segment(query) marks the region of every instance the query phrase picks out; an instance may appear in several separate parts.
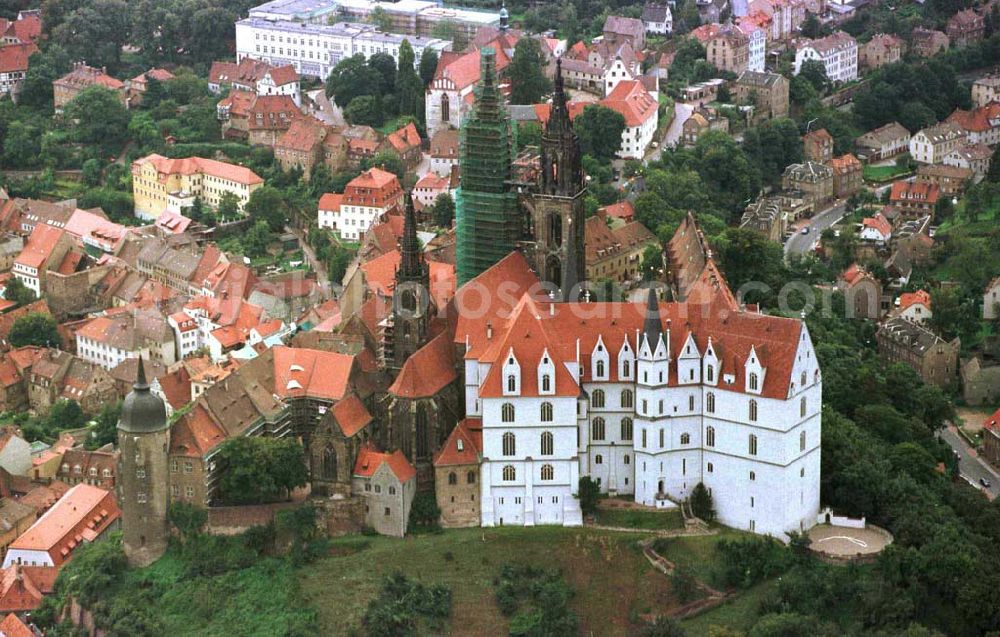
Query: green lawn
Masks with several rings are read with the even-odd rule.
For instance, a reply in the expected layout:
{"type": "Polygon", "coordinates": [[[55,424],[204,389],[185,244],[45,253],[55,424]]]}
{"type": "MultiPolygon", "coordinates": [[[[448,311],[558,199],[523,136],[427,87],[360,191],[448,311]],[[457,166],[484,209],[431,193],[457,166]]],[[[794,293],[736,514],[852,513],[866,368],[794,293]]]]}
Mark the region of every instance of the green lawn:
{"type": "Polygon", "coordinates": [[[453,613],[447,632],[452,635],[505,635],[508,623],[500,614],[494,599],[493,581],[505,561],[522,562],[561,568],[576,594],[572,605],[581,618],[581,635],[627,635],[635,628],[629,622],[633,613],[663,612],[675,605],[667,578],[651,567],[636,545],[643,535],[631,533],[613,533],[579,528],[539,527],[532,528],[460,529],[401,540],[381,537],[350,537],[334,540],[333,555],[303,568],[299,580],[302,600],[318,610],[322,634],[345,634],[359,625],[365,606],[376,593],[384,576],[396,570],[427,583],[444,583],[453,591],[453,613]]]}
{"type": "Polygon", "coordinates": [[[776,580],[771,580],[756,585],[743,592],[719,606],[682,622],[682,626],[690,636],[698,636],[707,635],[711,626],[725,626],[734,630],[745,631],[751,628],[757,620],[760,601],[777,586],[776,580]]]}
{"type": "Polygon", "coordinates": [[[866,165],[863,169],[863,177],[865,181],[882,182],[892,180],[899,176],[907,174],[911,171],[905,166],[898,166],[894,165],[882,166],[874,166],[866,165]]]}
{"type": "Polygon", "coordinates": [[[627,527],[641,529],[680,529],[684,527],[683,517],[679,510],[661,511],[649,511],[599,508],[597,515],[597,523],[604,526],[619,527],[627,527]]]}

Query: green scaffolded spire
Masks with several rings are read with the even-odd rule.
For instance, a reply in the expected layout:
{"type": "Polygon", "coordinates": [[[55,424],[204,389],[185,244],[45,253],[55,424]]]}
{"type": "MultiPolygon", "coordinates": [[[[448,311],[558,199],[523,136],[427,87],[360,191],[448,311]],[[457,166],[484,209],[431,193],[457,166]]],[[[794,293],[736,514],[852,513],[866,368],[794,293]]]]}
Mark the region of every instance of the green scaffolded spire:
{"type": "Polygon", "coordinates": [[[499,261],[515,249],[520,238],[521,228],[516,195],[509,186],[513,150],[511,126],[497,83],[494,49],[485,46],[480,52],[481,60],[480,80],[475,90],[475,102],[471,112],[462,125],[460,158],[461,185],[456,195],[457,239],[457,264],[458,284],[462,285],[499,261]]]}

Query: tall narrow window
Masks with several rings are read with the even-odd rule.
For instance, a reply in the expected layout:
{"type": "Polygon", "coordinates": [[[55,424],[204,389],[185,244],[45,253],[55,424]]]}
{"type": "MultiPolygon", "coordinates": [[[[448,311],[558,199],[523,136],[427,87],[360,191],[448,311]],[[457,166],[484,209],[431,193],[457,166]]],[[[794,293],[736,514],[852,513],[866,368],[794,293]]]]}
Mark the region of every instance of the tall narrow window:
{"type": "Polygon", "coordinates": [[[503,468],[502,472],[502,476],[504,481],[512,481],[516,479],[516,472],[515,467],[511,465],[508,465],[503,468]]]}
{"type": "Polygon", "coordinates": [[[715,428],[711,426],[706,428],[706,446],[713,447],[715,446],[715,428]]]}
{"type": "Polygon", "coordinates": [[[749,420],[756,423],[758,415],[758,406],[756,400],[750,400],[749,405],[749,420]]]}
{"type": "Polygon", "coordinates": [[[632,390],[628,389],[624,389],[621,393],[621,398],[620,402],[622,408],[631,409],[634,404],[634,394],[632,390]]]}
{"type": "Polygon", "coordinates": [[[554,469],[552,465],[547,464],[541,466],[541,480],[545,481],[549,481],[554,479],[554,469]]]}
{"type": "Polygon", "coordinates": [[[542,391],[547,392],[551,391],[551,379],[550,375],[546,374],[542,376],[542,391]]]}
{"type": "Polygon", "coordinates": [[[448,484],[451,485],[456,485],[457,483],[457,474],[454,472],[450,472],[448,475],[448,484]]]}
{"type": "Polygon", "coordinates": [[[802,397],[800,401],[800,417],[805,417],[807,412],[807,401],[806,397],[802,397]]]}
{"type": "Polygon", "coordinates": [[[516,452],[516,444],[515,435],[511,432],[505,432],[502,437],[502,450],[504,456],[513,456],[516,452]]]}
{"type": "Polygon", "coordinates": [[[713,392],[709,392],[706,396],[706,411],[709,413],[715,413],[715,396],[713,392]]]}
{"type": "Polygon", "coordinates": [[[749,376],[749,389],[752,391],[758,391],[758,375],[755,373],[751,373],[749,376]]]}
{"type": "Polygon", "coordinates": [[[659,447],[662,448],[664,447],[664,429],[661,428],[659,431],[659,447]]]}
{"type": "Polygon", "coordinates": [[[804,370],[801,374],[800,379],[800,385],[804,388],[807,382],[807,375],[805,371],[804,370]]]}
{"type": "Polygon", "coordinates": [[[598,360],[596,363],[596,375],[598,379],[603,379],[605,376],[605,364],[603,360],[598,360]]]}
{"type": "Polygon", "coordinates": [[[541,455],[552,455],[554,451],[554,438],[552,433],[546,431],[541,434],[540,443],[541,455]]]}
{"type": "Polygon", "coordinates": [[[644,428],[641,433],[642,433],[642,447],[645,448],[647,447],[647,432],[644,428]]]}
{"type": "Polygon", "coordinates": [[[502,422],[509,423],[514,422],[515,418],[514,405],[510,403],[506,403],[502,405],[502,422]]]}
{"type": "Polygon", "coordinates": [[[592,393],[591,400],[591,406],[594,408],[603,408],[605,405],[605,394],[603,390],[597,389],[592,393]]]}
{"type": "Polygon", "coordinates": [[[758,447],[758,437],[754,434],[750,434],[748,440],[748,451],[750,455],[757,455],[758,447]]]}
{"type": "Polygon", "coordinates": [[[711,364],[706,367],[706,380],[709,382],[714,382],[714,368],[711,364]]]}
{"type": "Polygon", "coordinates": [[[553,407],[552,403],[545,402],[541,404],[540,413],[540,418],[542,422],[553,422],[553,407]]]}
{"type": "Polygon", "coordinates": [[[507,380],[507,388],[508,392],[516,392],[516,379],[514,375],[508,375],[507,380]]]}
{"type": "Polygon", "coordinates": [[[800,432],[800,451],[805,451],[806,447],[806,433],[807,432],[804,431],[800,432]]]}
{"type": "Polygon", "coordinates": [[[593,420],[592,425],[592,439],[596,441],[604,441],[606,433],[605,428],[605,419],[598,417],[593,420]]]}
{"type": "Polygon", "coordinates": [[[694,411],[695,407],[695,399],[694,395],[690,395],[689,398],[689,411],[694,411]]]}
{"type": "Polygon", "coordinates": [[[624,441],[632,441],[633,437],[633,420],[627,417],[622,419],[621,424],[621,439],[624,441]]]}

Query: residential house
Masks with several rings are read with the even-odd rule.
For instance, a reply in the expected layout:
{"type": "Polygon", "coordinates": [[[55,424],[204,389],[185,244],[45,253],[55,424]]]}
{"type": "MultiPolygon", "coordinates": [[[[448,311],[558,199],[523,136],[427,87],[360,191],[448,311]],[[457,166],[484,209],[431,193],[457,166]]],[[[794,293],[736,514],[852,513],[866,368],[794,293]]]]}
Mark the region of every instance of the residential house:
{"type": "Polygon", "coordinates": [[[39,297],[43,297],[47,289],[46,282],[49,271],[60,271],[68,274],[73,272],[80,261],[83,253],[73,250],[73,237],[63,230],[46,224],[37,226],[32,232],[20,254],[16,257],[11,270],[14,276],[39,297]]]}
{"type": "Polygon", "coordinates": [[[948,21],[946,28],[946,33],[950,40],[952,47],[959,49],[964,48],[983,39],[986,27],[984,18],[975,9],[964,9],[954,14],[948,21]]]}
{"type": "Polygon", "coordinates": [[[253,57],[242,57],[238,63],[228,62],[213,62],[209,72],[208,84],[211,91],[218,94],[228,89],[250,92],[258,96],[284,95],[290,97],[297,107],[301,107],[301,93],[298,73],[293,65],[274,66],[253,57]]]}
{"type": "Polygon", "coordinates": [[[131,108],[136,107],[141,105],[143,97],[148,89],[150,81],[161,82],[167,82],[175,77],[171,72],[161,68],[151,68],[150,70],[140,74],[126,82],[126,91],[128,106],[131,108]]]}
{"type": "MultiPolygon", "coordinates": [[[[425,97],[426,132],[432,139],[437,132],[450,128],[459,130],[462,119],[472,102],[472,92],[479,79],[480,69],[480,48],[462,54],[447,52],[440,56],[435,75],[427,89],[425,97]]],[[[502,73],[510,63],[511,59],[502,46],[494,46],[495,54],[495,68],[497,73],[502,73]]]]}
{"type": "Polygon", "coordinates": [[[844,294],[847,318],[852,319],[859,319],[878,320],[882,315],[882,287],[880,282],[866,270],[857,264],[853,264],[837,278],[836,287],[844,294]]]}
{"type": "Polygon", "coordinates": [[[403,537],[406,533],[412,502],[416,492],[416,471],[401,451],[397,450],[390,454],[377,451],[373,446],[364,446],[359,451],[353,470],[352,491],[365,499],[365,517],[367,525],[383,535],[403,537]]]}
{"type": "Polygon", "coordinates": [[[727,133],[729,129],[729,122],[728,118],[719,115],[715,109],[710,107],[703,107],[695,110],[687,120],[682,124],[682,141],[685,146],[693,146],[702,135],[711,130],[719,130],[727,133]]]}
{"type": "Polygon", "coordinates": [[[635,212],[633,204],[628,200],[624,200],[617,203],[599,208],[597,214],[609,219],[619,219],[624,222],[627,223],[635,220],[635,212]]]}
{"type": "Polygon", "coordinates": [[[969,143],[980,143],[990,146],[994,146],[1000,143],[1000,102],[994,102],[969,111],[958,109],[948,116],[946,121],[957,125],[966,133],[969,143]]]}
{"type": "Polygon", "coordinates": [[[308,179],[315,166],[321,164],[333,171],[343,170],[348,162],[348,141],[345,136],[330,126],[312,117],[304,117],[294,120],[291,125],[277,141],[274,148],[276,158],[284,170],[302,169],[304,179],[308,179]]]}
{"type": "Polygon", "coordinates": [[[93,318],[76,332],[77,355],[86,361],[109,370],[115,367],[127,358],[141,357],[157,361],[169,366],[177,361],[174,333],[165,317],[154,309],[137,309],[112,315],[93,318]]]}
{"type": "Polygon", "coordinates": [[[642,51],[645,47],[645,36],[646,28],[642,21],[638,19],[611,15],[607,17],[602,30],[604,41],[617,45],[628,44],[635,51],[642,51]]]}
{"type": "Polygon", "coordinates": [[[91,543],[99,540],[120,527],[120,512],[113,493],[87,484],[78,484],[69,490],[63,498],[44,514],[23,534],[11,544],[4,558],[3,565],[5,569],[15,564],[23,566],[49,566],[60,567],[73,558],[76,549],[84,543],[91,543]]]}
{"type": "Polygon", "coordinates": [[[931,306],[931,295],[925,290],[916,290],[918,291],[904,293],[896,299],[895,306],[890,316],[894,318],[899,317],[913,322],[922,323],[929,320],[933,317],[931,306]]]}
{"type": "Polygon", "coordinates": [[[983,177],[989,172],[993,151],[989,146],[981,143],[968,143],[960,146],[946,155],[943,160],[944,165],[952,166],[971,170],[976,176],[983,177]]]}
{"type": "Polygon", "coordinates": [[[905,217],[910,218],[934,213],[936,205],[940,197],[940,189],[936,184],[923,181],[897,181],[892,184],[890,195],[890,204],[899,210],[905,217]]]}
{"type": "Polygon", "coordinates": [[[110,446],[97,450],[88,450],[80,448],[67,449],[64,453],[56,478],[69,485],[85,484],[98,487],[113,492],[115,488],[116,465],[118,460],[118,453],[110,446]]]}
{"type": "Polygon", "coordinates": [[[348,183],[340,203],[339,211],[333,211],[331,228],[338,232],[342,239],[356,241],[360,239],[370,226],[388,212],[401,209],[403,198],[402,188],[395,174],[376,168],[371,168],[348,183]]]}
{"type": "Polygon", "coordinates": [[[903,152],[908,151],[911,136],[908,130],[899,123],[894,121],[859,136],[855,141],[855,147],[858,157],[869,162],[884,160],[903,152]]]}
{"type": "Polygon", "coordinates": [[[916,182],[924,182],[938,186],[942,195],[949,197],[956,197],[962,193],[974,174],[971,169],[947,165],[943,164],[927,164],[917,167],[916,182]]]}
{"type": "Polygon", "coordinates": [[[593,93],[600,95],[605,89],[605,70],[600,66],[595,65],[587,59],[564,58],[561,63],[564,84],[568,87],[593,93]]]}
{"type": "MultiPolygon", "coordinates": [[[[962,383],[962,396],[966,404],[974,406],[996,404],[1000,399],[1000,361],[995,357],[987,356],[977,353],[967,360],[960,362],[960,376],[962,383]]],[[[1000,448],[993,450],[993,456],[991,460],[994,464],[1000,466],[1000,448]]],[[[993,425],[996,426],[1000,417],[1000,410],[993,415],[993,425]]],[[[987,433],[984,429],[983,433],[984,451],[987,440],[987,433]]],[[[997,436],[999,432],[995,430],[989,433],[993,436],[997,436]]]]}
{"type": "Polygon", "coordinates": [[[995,320],[1000,318],[1000,275],[991,280],[984,290],[983,297],[983,316],[984,320],[995,320]]]}
{"type": "Polygon", "coordinates": [[[183,209],[192,206],[195,198],[200,198],[205,205],[213,209],[217,208],[223,194],[228,193],[235,196],[241,211],[253,192],[263,184],[263,179],[248,168],[215,160],[196,157],[171,159],[155,153],[132,162],[133,191],[136,217],[155,221],[165,212],[183,213],[183,209]]]}
{"type": "Polygon", "coordinates": [[[924,382],[944,387],[953,383],[957,378],[958,365],[959,339],[947,342],[933,332],[917,323],[901,318],[892,318],[882,324],[876,333],[876,338],[879,354],[889,363],[902,362],[914,369],[924,382]]]}
{"type": "Polygon", "coordinates": [[[858,45],[855,39],[843,31],[838,31],[830,35],[816,40],[807,40],[798,46],[795,57],[794,71],[796,75],[800,72],[802,64],[808,60],[817,60],[823,63],[826,70],[827,78],[836,83],[846,82],[858,79],[858,45]]]}
{"type": "Polygon", "coordinates": [[[99,68],[90,67],[81,62],[76,62],[69,73],[53,81],[54,109],[57,114],[62,113],[64,107],[83,91],[91,86],[101,86],[117,93],[123,104],[126,104],[126,92],[124,83],[108,75],[105,68],[99,68]]]}
{"type": "Polygon", "coordinates": [[[914,53],[919,57],[928,58],[935,56],[940,52],[948,49],[950,44],[949,36],[943,32],[936,30],[931,30],[918,27],[913,29],[911,37],[911,47],[914,53]]]}
{"type": "Polygon", "coordinates": [[[755,123],[770,119],[789,116],[789,81],[783,76],[776,73],[752,71],[748,70],[740,74],[733,87],[733,93],[739,103],[754,105],[753,119],[755,123]]]}
{"type": "Polygon", "coordinates": [[[943,122],[919,131],[912,136],[909,143],[909,151],[912,158],[918,162],[928,164],[941,163],[946,155],[967,141],[967,133],[957,124],[950,122],[943,122]]]}
{"type": "Polygon", "coordinates": [[[450,193],[452,189],[452,179],[448,176],[439,176],[430,171],[417,181],[411,192],[415,206],[419,209],[424,209],[434,204],[438,196],[450,193]]]}
{"type": "MultiPolygon", "coordinates": [[[[37,519],[38,515],[33,507],[23,504],[12,498],[4,497],[0,502],[0,555],[5,555],[10,544],[30,528],[37,519]]],[[[1,591],[0,593],[0,600],[4,599],[1,591]]]]}
{"type": "MultiPolygon", "coordinates": [[[[616,155],[622,159],[642,159],[651,143],[658,124],[658,103],[647,91],[642,82],[635,80],[627,80],[619,83],[607,97],[600,101],[601,105],[621,113],[625,119],[625,128],[622,134],[622,143],[616,155]]],[[[582,108],[576,106],[576,113],[582,112],[582,108]]]]}
{"type": "Polygon", "coordinates": [[[321,299],[321,291],[315,280],[307,278],[303,278],[295,273],[289,273],[260,280],[254,287],[248,299],[250,304],[262,307],[267,317],[272,320],[279,319],[286,323],[290,323],[312,306],[319,303],[321,299]]]}
{"type": "Polygon", "coordinates": [[[21,372],[27,383],[27,389],[30,406],[39,415],[46,415],[55,403],[62,399],[75,400],[87,413],[97,413],[105,405],[118,399],[113,380],[105,370],[69,353],[52,348],[45,348],[32,355],[30,370],[25,370],[21,372]]]}
{"type": "Polygon", "coordinates": [[[668,3],[662,3],[648,2],[644,5],[641,19],[648,34],[665,35],[671,33],[673,29],[673,20],[671,8],[668,3]]]}
{"type": "Polygon", "coordinates": [[[635,221],[614,228],[610,227],[605,217],[594,215],[585,221],[585,252],[587,281],[613,281],[620,284],[632,284],[642,276],[640,270],[643,253],[647,246],[659,246],[659,242],[655,235],[639,222],[635,221]]]}
{"type": "Polygon", "coordinates": [[[779,197],[767,197],[761,196],[749,205],[741,217],[740,227],[757,231],[771,241],[782,242],[787,228],[787,216],[784,211],[779,197]]]}
{"type": "Polygon", "coordinates": [[[976,108],[985,106],[991,102],[1000,100],[1000,74],[991,74],[978,79],[972,84],[971,91],[973,107],[976,108]]]}
{"type": "Polygon", "coordinates": [[[25,79],[28,68],[29,57],[39,50],[33,42],[24,44],[13,44],[0,47],[0,97],[7,95],[16,103],[25,79]]]}
{"type": "Polygon", "coordinates": [[[803,192],[804,199],[810,208],[812,213],[818,212],[822,206],[833,198],[833,170],[826,165],[813,161],[804,162],[787,166],[782,177],[782,188],[787,191],[795,190],[803,192]]]}
{"type": "Polygon", "coordinates": [[[250,110],[257,98],[255,93],[232,88],[229,94],[217,103],[216,108],[217,119],[221,122],[221,126],[223,139],[233,139],[244,140],[249,137],[249,130],[250,110]]]}
{"type": "Polygon", "coordinates": [[[833,197],[838,198],[847,198],[861,189],[863,180],[863,167],[860,161],[852,154],[848,153],[830,160],[827,164],[833,171],[833,197]]]}
{"type": "Polygon", "coordinates": [[[803,146],[804,158],[809,161],[821,163],[829,162],[833,157],[834,142],[832,136],[824,129],[819,129],[806,133],[803,137],[803,146]]]}
{"type": "MultiPolygon", "coordinates": [[[[34,567],[15,564],[0,571],[0,611],[11,613],[27,613],[35,610],[41,605],[44,596],[52,593],[58,573],[58,569],[51,567],[34,567]]],[[[4,625],[0,623],[0,631],[4,630],[4,625]]]]}
{"type": "Polygon", "coordinates": [[[258,96],[248,110],[248,140],[251,145],[259,145],[274,148],[281,137],[290,127],[293,121],[301,117],[301,113],[291,97],[286,95],[258,96]]]}
{"type": "Polygon", "coordinates": [[[381,143],[379,151],[398,156],[407,169],[414,169],[420,162],[422,158],[421,145],[422,141],[415,125],[411,122],[405,126],[389,134],[381,143]]]}
{"type": "MultiPolygon", "coordinates": [[[[451,176],[454,167],[459,166],[459,131],[455,129],[444,129],[439,131],[430,139],[430,170],[439,176],[451,176]]],[[[563,61],[564,74],[566,59],[563,61]]]]}
{"type": "Polygon", "coordinates": [[[748,66],[750,54],[750,38],[738,28],[731,25],[721,25],[713,24],[700,27],[691,33],[705,46],[707,60],[718,69],[738,74],[748,70],[748,66]]]}
{"type": "Polygon", "coordinates": [[[898,62],[902,57],[903,42],[898,36],[886,34],[877,34],[860,48],[860,63],[863,68],[870,71],[886,65],[898,62]]]}
{"type": "Polygon", "coordinates": [[[435,495],[440,513],[440,525],[445,528],[475,527],[480,525],[480,465],[482,458],[482,431],[481,418],[466,418],[459,422],[452,431],[434,458],[435,484],[435,495]]]}
{"type": "Polygon", "coordinates": [[[767,38],[767,32],[766,25],[761,25],[751,20],[740,19],[737,24],[737,29],[743,33],[748,39],[748,58],[746,70],[757,72],[765,73],[765,65],[767,38]]]}
{"type": "Polygon", "coordinates": [[[318,228],[328,228],[334,230],[337,228],[337,221],[340,217],[343,194],[335,193],[324,193],[318,202],[317,221],[318,228]]]}
{"type": "Polygon", "coordinates": [[[892,233],[892,228],[890,223],[882,213],[878,213],[873,217],[867,217],[862,220],[862,229],[860,235],[861,241],[871,242],[880,245],[886,245],[890,240],[892,233]]]}

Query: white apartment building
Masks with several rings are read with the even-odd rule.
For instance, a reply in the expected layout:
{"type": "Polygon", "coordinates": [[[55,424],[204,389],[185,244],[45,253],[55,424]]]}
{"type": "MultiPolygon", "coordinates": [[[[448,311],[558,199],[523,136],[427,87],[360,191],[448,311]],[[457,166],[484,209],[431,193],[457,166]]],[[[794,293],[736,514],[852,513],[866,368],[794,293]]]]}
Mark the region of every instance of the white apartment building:
{"type": "Polygon", "coordinates": [[[402,210],[404,193],[396,175],[377,168],[373,168],[366,171],[348,183],[340,200],[338,209],[328,210],[324,227],[328,227],[337,232],[343,240],[360,241],[369,228],[391,210],[402,210]]]}
{"type": "Polygon", "coordinates": [[[744,21],[740,23],[738,27],[748,38],[748,55],[747,70],[758,72],[765,72],[766,46],[766,34],[764,29],[751,22],[744,21]]]}
{"type": "Polygon", "coordinates": [[[948,122],[944,122],[921,130],[911,137],[909,143],[909,151],[912,158],[918,162],[928,164],[942,163],[945,157],[954,150],[965,143],[967,135],[963,129],[956,124],[948,122]]]}
{"type": "Polygon", "coordinates": [[[333,67],[343,59],[358,54],[369,56],[379,52],[389,53],[398,63],[400,46],[405,39],[410,42],[417,64],[424,49],[429,47],[441,52],[451,46],[449,41],[433,38],[383,33],[370,24],[341,22],[333,24],[322,24],[250,17],[236,23],[236,45],[237,59],[251,58],[261,60],[275,66],[292,65],[302,75],[326,79],[333,67]]]}
{"type": "Polygon", "coordinates": [[[586,304],[587,318],[582,320],[570,305],[535,302],[525,295],[506,319],[486,318],[461,324],[454,340],[465,343],[465,391],[468,417],[482,418],[481,525],[582,524],[576,490],[579,476],[591,476],[605,493],[632,495],[637,503],[669,509],[688,496],[700,481],[710,490],[720,522],[729,526],[778,537],[813,526],[819,513],[821,377],[809,333],[802,321],[733,311],[719,316],[680,304],[586,304]]]}
{"type": "Polygon", "coordinates": [[[621,159],[637,158],[642,159],[653,140],[658,123],[658,103],[638,80],[625,80],[618,83],[613,91],[599,103],[624,115],[626,127],[622,134],[622,143],[617,155],[621,159]]]}
{"type": "Polygon", "coordinates": [[[795,58],[794,74],[799,74],[803,63],[809,60],[818,60],[824,64],[827,76],[832,82],[848,82],[858,78],[858,46],[855,39],[841,30],[826,37],[806,42],[798,47],[795,58]]]}

